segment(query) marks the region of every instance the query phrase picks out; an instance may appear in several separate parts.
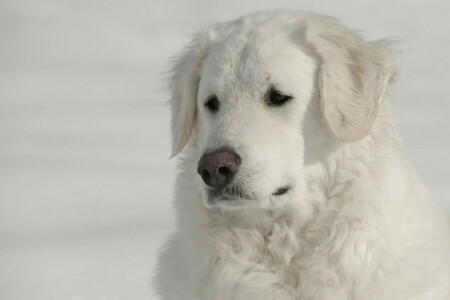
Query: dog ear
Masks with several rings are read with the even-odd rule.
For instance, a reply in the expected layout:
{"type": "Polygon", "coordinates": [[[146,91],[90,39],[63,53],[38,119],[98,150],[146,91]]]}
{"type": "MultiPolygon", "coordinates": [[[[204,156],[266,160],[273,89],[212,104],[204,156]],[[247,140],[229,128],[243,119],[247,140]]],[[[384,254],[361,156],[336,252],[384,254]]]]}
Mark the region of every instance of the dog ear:
{"type": "Polygon", "coordinates": [[[191,134],[195,120],[197,91],[200,79],[200,75],[201,63],[206,56],[211,42],[211,32],[205,31],[196,35],[189,45],[175,60],[174,66],[171,71],[171,76],[169,82],[169,87],[171,94],[170,102],[172,115],[171,121],[172,139],[172,151],[171,158],[175,156],[182,151],[188,140],[191,134]]]}
{"type": "Polygon", "coordinates": [[[396,68],[390,57],[386,41],[370,42],[365,41],[355,33],[346,28],[333,18],[325,18],[321,17],[306,26],[306,38],[307,42],[318,56],[321,64],[319,68],[318,81],[322,110],[332,132],[341,140],[347,142],[357,141],[365,137],[369,132],[381,106],[381,102],[389,84],[394,78],[396,74],[396,68]]]}

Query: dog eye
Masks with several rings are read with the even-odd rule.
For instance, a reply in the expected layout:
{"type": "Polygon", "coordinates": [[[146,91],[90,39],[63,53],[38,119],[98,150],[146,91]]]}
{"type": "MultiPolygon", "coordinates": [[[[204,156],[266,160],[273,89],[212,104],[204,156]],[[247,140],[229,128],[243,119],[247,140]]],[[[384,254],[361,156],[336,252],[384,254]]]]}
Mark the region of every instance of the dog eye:
{"type": "Polygon", "coordinates": [[[292,96],[288,96],[283,94],[276,90],[272,88],[269,92],[269,105],[276,106],[280,106],[292,99],[292,96]]]}
{"type": "Polygon", "coordinates": [[[207,102],[206,101],[205,105],[211,112],[215,112],[218,111],[220,104],[216,96],[211,96],[207,102]]]}

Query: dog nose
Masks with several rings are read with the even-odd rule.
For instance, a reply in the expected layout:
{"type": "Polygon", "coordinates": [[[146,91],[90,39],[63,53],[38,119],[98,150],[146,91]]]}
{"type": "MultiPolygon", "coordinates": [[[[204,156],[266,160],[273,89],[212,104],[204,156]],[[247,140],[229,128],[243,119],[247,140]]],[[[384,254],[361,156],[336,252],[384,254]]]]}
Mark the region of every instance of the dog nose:
{"type": "Polygon", "coordinates": [[[201,176],[206,185],[216,188],[222,188],[229,184],[232,180],[234,176],[240,165],[241,160],[239,156],[233,152],[227,151],[217,152],[208,154],[204,154],[201,158],[198,163],[198,167],[197,171],[201,176]]]}

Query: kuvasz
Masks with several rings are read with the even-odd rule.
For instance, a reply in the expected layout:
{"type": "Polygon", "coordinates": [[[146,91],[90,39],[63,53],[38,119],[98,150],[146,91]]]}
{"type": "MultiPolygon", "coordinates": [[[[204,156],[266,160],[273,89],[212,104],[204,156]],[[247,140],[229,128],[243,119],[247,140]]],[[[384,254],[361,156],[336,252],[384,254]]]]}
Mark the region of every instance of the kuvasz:
{"type": "Polygon", "coordinates": [[[228,23],[217,24],[200,32],[176,61],[170,83],[172,116],[173,156],[180,154],[180,171],[176,185],[177,231],[161,252],[156,282],[163,299],[414,299],[450,299],[450,237],[448,220],[442,215],[405,156],[401,140],[396,130],[388,88],[397,74],[387,40],[368,42],[333,18],[305,12],[271,12],[250,15],[228,23]]]}

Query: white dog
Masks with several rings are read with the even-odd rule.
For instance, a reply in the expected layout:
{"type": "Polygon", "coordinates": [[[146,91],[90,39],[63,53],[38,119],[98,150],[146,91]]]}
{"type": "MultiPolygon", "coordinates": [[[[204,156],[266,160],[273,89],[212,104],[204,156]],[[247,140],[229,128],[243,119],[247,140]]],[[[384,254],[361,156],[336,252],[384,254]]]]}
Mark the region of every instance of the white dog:
{"type": "Polygon", "coordinates": [[[402,144],[394,126],[391,103],[387,91],[397,72],[386,41],[367,42],[332,18],[310,13],[288,12],[273,12],[250,15],[232,22],[215,25],[202,31],[176,62],[171,80],[173,157],[182,151],[176,195],[177,231],[161,253],[157,278],[158,289],[163,299],[413,299],[450,299],[450,237],[448,221],[440,212],[405,156],[402,144]]]}

